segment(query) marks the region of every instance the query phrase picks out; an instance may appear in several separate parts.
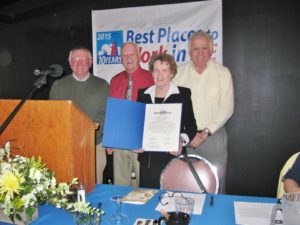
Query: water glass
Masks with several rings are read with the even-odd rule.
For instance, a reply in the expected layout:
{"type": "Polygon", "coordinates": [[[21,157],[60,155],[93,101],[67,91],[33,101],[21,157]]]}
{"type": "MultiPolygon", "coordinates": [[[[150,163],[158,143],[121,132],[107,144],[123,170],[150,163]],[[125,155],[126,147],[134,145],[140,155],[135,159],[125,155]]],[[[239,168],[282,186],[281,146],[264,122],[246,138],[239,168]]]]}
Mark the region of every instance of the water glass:
{"type": "Polygon", "coordinates": [[[179,197],[175,198],[175,210],[179,212],[183,212],[188,214],[191,218],[192,213],[193,215],[194,205],[194,199],[187,197],[179,197]]]}
{"type": "Polygon", "coordinates": [[[286,225],[299,225],[300,217],[300,193],[287,193],[283,195],[282,200],[282,204],[278,204],[274,206],[272,211],[271,216],[270,224],[272,225],[276,224],[276,219],[277,211],[282,211],[283,220],[283,224],[286,225]]]}
{"type": "Polygon", "coordinates": [[[287,193],[289,194],[284,194],[282,200],[282,204],[283,220],[284,224],[291,225],[299,225],[300,221],[300,193],[287,193]]]}
{"type": "Polygon", "coordinates": [[[123,225],[128,223],[128,218],[126,214],[122,213],[121,208],[122,201],[124,196],[120,195],[115,195],[117,196],[113,196],[111,200],[116,203],[116,213],[112,215],[111,215],[109,220],[111,225],[123,225]]]}

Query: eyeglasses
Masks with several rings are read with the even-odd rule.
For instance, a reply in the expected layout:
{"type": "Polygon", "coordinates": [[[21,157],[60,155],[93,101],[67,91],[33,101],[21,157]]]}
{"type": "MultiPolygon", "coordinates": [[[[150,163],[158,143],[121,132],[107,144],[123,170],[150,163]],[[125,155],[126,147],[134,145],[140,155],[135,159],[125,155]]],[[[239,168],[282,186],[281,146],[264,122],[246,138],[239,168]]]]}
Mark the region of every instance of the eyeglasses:
{"type": "Polygon", "coordinates": [[[170,199],[174,197],[183,197],[184,199],[184,196],[182,192],[178,192],[174,191],[176,192],[165,192],[161,193],[159,197],[159,201],[162,206],[164,206],[168,204],[169,204],[170,199]]]}
{"type": "Polygon", "coordinates": [[[74,57],[73,59],[73,57],[69,60],[74,63],[82,62],[86,63],[90,61],[91,59],[92,58],[78,57],[74,57]]]}

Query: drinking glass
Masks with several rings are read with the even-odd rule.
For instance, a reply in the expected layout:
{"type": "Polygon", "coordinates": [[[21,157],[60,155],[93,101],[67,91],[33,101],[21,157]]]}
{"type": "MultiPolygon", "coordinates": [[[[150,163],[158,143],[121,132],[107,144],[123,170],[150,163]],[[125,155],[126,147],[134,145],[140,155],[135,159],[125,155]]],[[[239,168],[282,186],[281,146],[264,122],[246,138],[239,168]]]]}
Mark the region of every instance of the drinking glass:
{"type": "Polygon", "coordinates": [[[175,198],[175,207],[176,211],[186,213],[191,217],[193,213],[194,205],[194,199],[187,197],[179,197],[175,198]]]}
{"type": "Polygon", "coordinates": [[[120,195],[116,195],[111,198],[112,202],[115,202],[116,204],[116,210],[115,214],[111,215],[110,220],[110,224],[113,225],[121,225],[126,224],[128,223],[128,219],[127,215],[122,213],[121,208],[122,200],[124,196],[120,195]]]}
{"type": "Polygon", "coordinates": [[[277,211],[282,211],[283,223],[283,224],[290,225],[299,225],[300,217],[300,193],[287,193],[283,195],[282,200],[282,204],[278,204],[274,206],[272,211],[270,224],[276,224],[276,217],[277,211]]]}

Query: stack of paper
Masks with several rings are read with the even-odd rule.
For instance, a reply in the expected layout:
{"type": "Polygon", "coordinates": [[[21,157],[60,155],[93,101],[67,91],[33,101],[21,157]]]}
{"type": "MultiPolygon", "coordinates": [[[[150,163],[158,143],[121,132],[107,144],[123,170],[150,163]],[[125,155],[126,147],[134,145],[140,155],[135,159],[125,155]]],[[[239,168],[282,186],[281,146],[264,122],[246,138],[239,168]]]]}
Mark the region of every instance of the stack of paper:
{"type": "Polygon", "coordinates": [[[159,190],[149,189],[135,189],[130,192],[123,198],[122,202],[136,204],[144,204],[150,200],[158,191],[159,190]]]}
{"type": "MultiPolygon", "coordinates": [[[[272,210],[275,204],[269,203],[244,202],[234,202],[235,220],[236,224],[243,225],[243,224],[252,225],[269,225],[270,223],[271,216],[272,210]]],[[[277,215],[276,219],[278,220],[282,220],[282,215],[277,215]]]]}

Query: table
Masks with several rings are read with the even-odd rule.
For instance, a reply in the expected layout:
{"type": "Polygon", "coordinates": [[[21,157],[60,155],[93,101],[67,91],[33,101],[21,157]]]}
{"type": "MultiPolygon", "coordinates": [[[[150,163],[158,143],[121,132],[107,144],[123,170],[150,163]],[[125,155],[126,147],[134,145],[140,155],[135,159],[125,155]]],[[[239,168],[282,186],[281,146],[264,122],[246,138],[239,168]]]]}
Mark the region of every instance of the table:
{"type": "MultiPolygon", "coordinates": [[[[214,195],[214,205],[210,207],[210,194],[207,194],[203,210],[202,215],[193,215],[190,225],[197,225],[201,224],[212,225],[231,225],[235,224],[234,208],[233,203],[234,201],[255,202],[276,203],[278,199],[272,198],[229,195],[214,195]]],[[[102,202],[102,208],[107,214],[103,216],[102,225],[109,225],[109,216],[115,212],[115,203],[111,202],[110,198],[117,194],[121,194],[125,195],[133,189],[132,187],[100,184],[91,192],[87,196],[87,201],[91,202],[95,206],[97,206],[98,202],[102,202]]],[[[30,225],[75,225],[71,215],[67,212],[49,205],[44,205],[39,208],[39,218],[30,225]]],[[[126,204],[122,203],[122,212],[128,215],[129,220],[128,224],[132,225],[137,218],[160,218],[160,213],[154,210],[158,203],[159,202],[158,197],[162,191],[161,189],[150,201],[143,205],[126,204]]],[[[1,225],[7,224],[0,222],[1,225]]]]}

